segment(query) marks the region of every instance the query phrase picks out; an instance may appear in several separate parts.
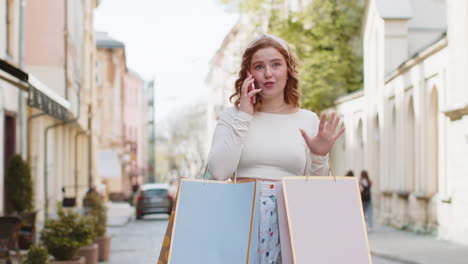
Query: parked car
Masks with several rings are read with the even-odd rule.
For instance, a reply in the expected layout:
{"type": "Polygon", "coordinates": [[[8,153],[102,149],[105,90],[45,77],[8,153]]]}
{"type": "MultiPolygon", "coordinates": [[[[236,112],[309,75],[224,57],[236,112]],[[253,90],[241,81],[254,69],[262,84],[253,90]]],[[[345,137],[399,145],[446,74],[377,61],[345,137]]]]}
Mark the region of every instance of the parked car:
{"type": "Polygon", "coordinates": [[[163,183],[154,183],[150,184],[145,184],[140,187],[135,194],[134,199],[134,204],[136,211],[136,219],[142,219],[144,215],[153,214],[158,214],[162,213],[166,214],[170,214],[172,209],[173,203],[173,198],[169,194],[168,190],[170,185],[163,183]]]}

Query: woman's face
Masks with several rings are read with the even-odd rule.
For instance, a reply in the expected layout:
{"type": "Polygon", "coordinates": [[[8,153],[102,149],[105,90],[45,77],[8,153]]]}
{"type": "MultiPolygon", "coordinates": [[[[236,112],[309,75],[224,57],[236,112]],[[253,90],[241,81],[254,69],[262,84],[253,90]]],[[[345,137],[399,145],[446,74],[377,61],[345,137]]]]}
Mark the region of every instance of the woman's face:
{"type": "Polygon", "coordinates": [[[266,47],[258,50],[253,54],[249,70],[255,79],[255,85],[257,89],[261,88],[260,96],[263,98],[268,99],[280,97],[284,97],[284,91],[288,75],[287,65],[284,57],[278,50],[272,47],[266,47]]]}

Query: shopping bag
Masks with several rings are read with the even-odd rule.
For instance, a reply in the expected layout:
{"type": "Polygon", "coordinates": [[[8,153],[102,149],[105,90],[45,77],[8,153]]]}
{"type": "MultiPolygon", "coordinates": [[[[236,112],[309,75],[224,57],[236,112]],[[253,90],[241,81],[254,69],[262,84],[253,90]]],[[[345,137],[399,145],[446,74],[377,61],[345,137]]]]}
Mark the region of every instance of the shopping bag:
{"type": "Polygon", "coordinates": [[[371,262],[370,252],[358,183],[355,177],[287,177],[282,180],[288,224],[290,233],[292,253],[295,264],[324,263],[332,264],[353,263],[366,264],[371,262]]]}
{"type": "Polygon", "coordinates": [[[172,233],[175,215],[175,210],[176,202],[174,202],[174,203],[167,226],[165,234],[161,248],[157,264],[167,264],[168,262],[169,251],[171,243],[172,233]]]}
{"type": "Polygon", "coordinates": [[[180,183],[169,254],[168,263],[173,264],[201,263],[206,264],[222,264],[256,263],[257,257],[258,235],[258,215],[257,211],[259,191],[256,180],[236,181],[232,182],[200,180],[182,179],[180,183]]]}

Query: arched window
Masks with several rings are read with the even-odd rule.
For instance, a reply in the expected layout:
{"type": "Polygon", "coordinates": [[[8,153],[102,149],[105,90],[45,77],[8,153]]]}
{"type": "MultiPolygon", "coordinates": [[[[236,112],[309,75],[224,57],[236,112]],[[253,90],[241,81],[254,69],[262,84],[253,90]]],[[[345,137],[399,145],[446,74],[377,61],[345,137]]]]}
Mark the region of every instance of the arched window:
{"type": "Polygon", "coordinates": [[[390,126],[389,145],[390,143],[389,150],[389,159],[390,157],[389,164],[390,168],[389,169],[390,174],[386,176],[388,177],[387,178],[389,185],[387,185],[391,190],[396,191],[398,187],[398,180],[397,169],[396,169],[398,165],[397,162],[398,155],[397,154],[397,148],[396,143],[397,145],[396,114],[396,109],[395,105],[393,105],[391,113],[391,121],[390,126]]]}
{"type": "Polygon", "coordinates": [[[437,88],[434,87],[431,92],[430,96],[429,113],[429,122],[427,127],[428,131],[428,146],[429,148],[427,152],[428,156],[427,165],[429,166],[428,175],[429,179],[428,184],[428,190],[431,194],[435,194],[438,190],[438,126],[438,117],[439,113],[438,104],[438,97],[437,88]]]}
{"type": "Polygon", "coordinates": [[[356,153],[355,158],[355,163],[356,175],[359,175],[360,173],[363,169],[364,165],[364,150],[363,129],[363,123],[361,118],[358,122],[356,133],[355,144],[356,153]]]}
{"type": "Polygon", "coordinates": [[[415,134],[415,121],[414,104],[413,97],[411,97],[408,103],[406,125],[406,134],[405,132],[406,149],[405,158],[406,164],[405,169],[406,167],[405,175],[406,191],[412,192],[414,189],[416,179],[415,164],[416,160],[415,143],[416,139],[415,134]]]}
{"type": "MultiPolygon", "coordinates": [[[[382,189],[382,182],[383,182],[381,170],[380,166],[381,162],[380,149],[381,149],[380,130],[380,123],[378,113],[374,118],[373,122],[372,139],[371,137],[373,149],[372,158],[372,165],[373,163],[372,171],[373,179],[378,179],[379,183],[380,189],[382,189]]],[[[374,184],[374,186],[378,186],[376,185],[374,184]]]]}

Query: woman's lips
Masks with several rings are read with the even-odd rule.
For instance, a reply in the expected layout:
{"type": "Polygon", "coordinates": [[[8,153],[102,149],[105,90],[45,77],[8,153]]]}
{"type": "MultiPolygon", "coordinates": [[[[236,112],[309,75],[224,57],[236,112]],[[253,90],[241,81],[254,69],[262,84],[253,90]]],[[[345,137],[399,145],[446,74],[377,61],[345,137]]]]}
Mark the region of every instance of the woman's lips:
{"type": "Polygon", "coordinates": [[[265,87],[269,88],[274,86],[275,83],[273,82],[265,82],[264,84],[264,88],[265,87]]]}

